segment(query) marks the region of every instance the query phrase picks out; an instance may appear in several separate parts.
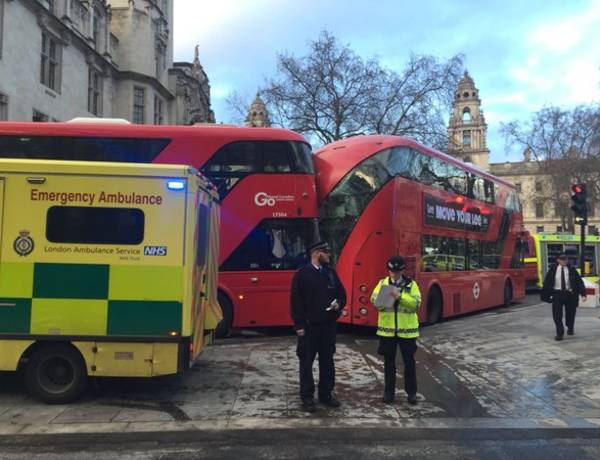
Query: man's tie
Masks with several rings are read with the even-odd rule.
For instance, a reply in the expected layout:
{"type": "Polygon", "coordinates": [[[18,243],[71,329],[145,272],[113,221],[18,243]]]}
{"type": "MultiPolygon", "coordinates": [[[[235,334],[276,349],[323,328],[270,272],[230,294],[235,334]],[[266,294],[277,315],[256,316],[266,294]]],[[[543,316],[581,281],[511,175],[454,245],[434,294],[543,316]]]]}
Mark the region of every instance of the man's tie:
{"type": "Polygon", "coordinates": [[[564,266],[561,266],[561,290],[564,291],[566,290],[566,283],[564,271],[564,266]]]}

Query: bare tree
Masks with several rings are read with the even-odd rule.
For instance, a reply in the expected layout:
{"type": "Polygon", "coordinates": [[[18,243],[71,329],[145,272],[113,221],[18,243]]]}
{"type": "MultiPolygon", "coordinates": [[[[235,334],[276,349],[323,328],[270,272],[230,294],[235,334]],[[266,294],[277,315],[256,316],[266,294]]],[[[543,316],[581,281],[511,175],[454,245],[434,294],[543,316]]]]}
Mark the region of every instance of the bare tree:
{"type": "Polygon", "coordinates": [[[556,215],[562,219],[563,228],[573,229],[573,214],[570,208],[570,186],[574,183],[587,183],[589,200],[593,206],[600,201],[600,104],[578,106],[572,110],[566,110],[556,107],[547,107],[534,114],[529,122],[525,124],[514,121],[502,126],[503,132],[509,144],[521,146],[529,151],[536,162],[539,173],[548,180],[541,193],[536,195],[539,199],[553,203],[556,215]]]}
{"type": "Polygon", "coordinates": [[[451,107],[453,91],[463,70],[462,56],[456,56],[446,61],[441,61],[433,57],[411,55],[405,69],[400,73],[384,68],[376,58],[364,60],[350,49],[348,45],[343,45],[330,33],[322,32],[318,39],[310,43],[310,52],[301,58],[287,53],[278,55],[278,76],[267,81],[266,87],[260,90],[277,125],[288,127],[325,143],[360,134],[390,134],[410,136],[435,147],[443,148],[447,146],[447,118],[451,107]]]}

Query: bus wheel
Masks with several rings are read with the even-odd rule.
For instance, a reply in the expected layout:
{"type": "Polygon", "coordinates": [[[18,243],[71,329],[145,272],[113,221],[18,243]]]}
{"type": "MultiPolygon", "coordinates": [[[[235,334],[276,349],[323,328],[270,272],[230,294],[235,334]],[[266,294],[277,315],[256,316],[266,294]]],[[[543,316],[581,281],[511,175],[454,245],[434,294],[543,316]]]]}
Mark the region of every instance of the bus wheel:
{"type": "Polygon", "coordinates": [[[221,308],[223,317],[217,326],[215,333],[215,337],[220,338],[227,337],[230,333],[232,327],[233,321],[233,307],[231,302],[227,296],[223,293],[219,291],[218,294],[218,302],[221,308]]]}
{"type": "Polygon", "coordinates": [[[440,290],[436,287],[432,287],[429,292],[428,296],[427,305],[427,324],[435,324],[441,319],[442,315],[442,296],[440,290]]]}
{"type": "Polygon", "coordinates": [[[25,383],[31,394],[49,404],[60,404],[67,403],[77,400],[83,393],[87,386],[88,377],[85,363],[79,352],[70,345],[62,344],[43,344],[33,352],[25,370],[25,383]]]}
{"type": "Polygon", "coordinates": [[[509,307],[511,305],[512,301],[513,294],[512,291],[512,285],[511,283],[508,279],[505,283],[504,290],[503,306],[505,307],[509,307]]]}

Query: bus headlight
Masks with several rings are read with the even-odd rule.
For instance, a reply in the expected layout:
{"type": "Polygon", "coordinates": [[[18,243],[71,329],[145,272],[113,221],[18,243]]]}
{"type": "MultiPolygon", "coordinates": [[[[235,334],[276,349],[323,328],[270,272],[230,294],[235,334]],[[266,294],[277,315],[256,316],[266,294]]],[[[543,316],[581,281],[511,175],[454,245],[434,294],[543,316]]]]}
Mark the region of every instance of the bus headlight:
{"type": "Polygon", "coordinates": [[[361,315],[366,316],[368,314],[368,310],[364,307],[360,309],[359,312],[361,315]]]}

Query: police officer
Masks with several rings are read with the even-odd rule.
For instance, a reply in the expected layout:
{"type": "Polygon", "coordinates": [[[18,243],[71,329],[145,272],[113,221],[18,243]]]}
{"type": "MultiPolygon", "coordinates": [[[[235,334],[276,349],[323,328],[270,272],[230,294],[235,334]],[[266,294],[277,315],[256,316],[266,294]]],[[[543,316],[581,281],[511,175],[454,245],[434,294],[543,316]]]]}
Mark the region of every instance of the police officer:
{"type": "Polygon", "coordinates": [[[299,359],[300,393],[303,409],[308,412],[314,412],[316,408],[314,400],[315,383],[313,379],[312,368],[316,355],[319,354],[319,375],[318,398],[323,405],[334,408],[340,407],[340,403],[332,394],[335,383],[334,359],[336,334],[336,323],[346,302],[345,291],[335,271],[329,267],[331,252],[329,245],[325,242],[321,241],[309,247],[310,263],[296,272],[292,280],[291,293],[291,316],[297,336],[297,354],[299,359]]]}
{"type": "Polygon", "coordinates": [[[404,379],[408,402],[413,405],[417,403],[417,395],[416,367],[414,355],[417,349],[416,339],[419,335],[418,329],[419,325],[417,314],[421,301],[420,291],[416,282],[405,275],[405,260],[399,256],[391,256],[387,262],[388,276],[380,280],[374,289],[371,297],[371,301],[379,311],[378,326],[377,334],[380,338],[378,353],[384,355],[384,366],[385,386],[383,400],[384,404],[394,402],[396,377],[396,353],[399,346],[404,362],[404,379]],[[389,309],[385,308],[385,303],[391,303],[378,298],[383,286],[392,286],[393,289],[386,288],[393,299],[393,303],[389,309]]]}

